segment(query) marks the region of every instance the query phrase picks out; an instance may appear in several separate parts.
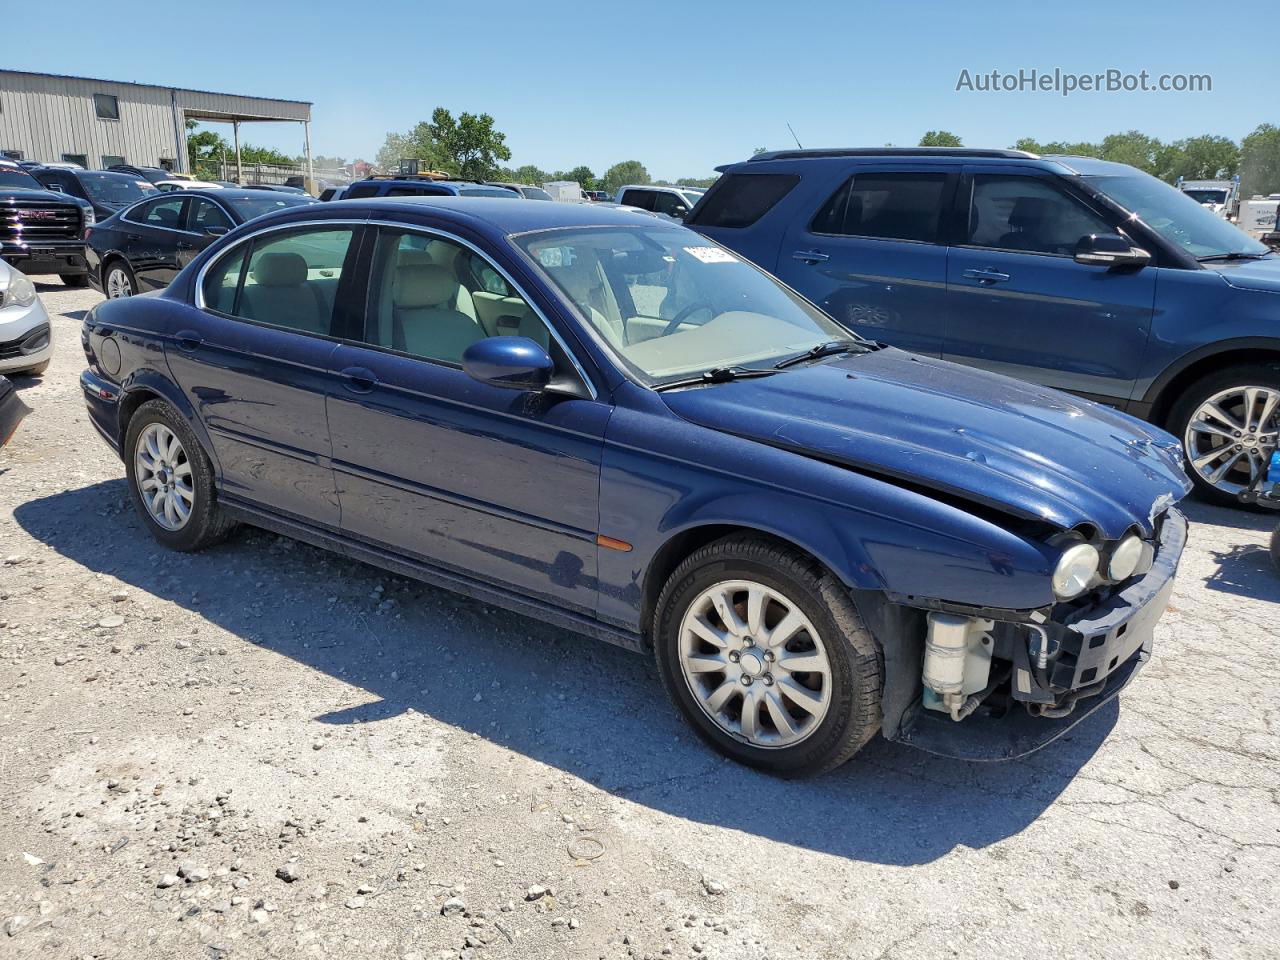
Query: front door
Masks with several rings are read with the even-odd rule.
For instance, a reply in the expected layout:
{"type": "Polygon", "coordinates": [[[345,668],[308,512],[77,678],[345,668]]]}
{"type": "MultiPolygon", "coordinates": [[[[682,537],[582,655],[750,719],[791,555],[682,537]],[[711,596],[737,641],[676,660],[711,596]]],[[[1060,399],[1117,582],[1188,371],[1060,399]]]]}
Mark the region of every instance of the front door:
{"type": "Polygon", "coordinates": [[[944,170],[860,168],[817,208],[792,224],[784,238],[775,274],[843,324],[870,338],[922,354],[940,356],[943,341],[948,248],[941,242],[942,215],[957,176],[944,170]]]}
{"type": "Polygon", "coordinates": [[[461,370],[462,352],[494,329],[539,340],[565,368],[570,363],[540,317],[504,272],[464,244],[412,231],[383,228],[373,248],[363,330],[353,331],[365,345],[340,345],[331,362],[342,383],[329,399],[328,414],[344,534],[499,585],[589,612],[595,610],[599,472],[603,433],[611,407],[593,398],[500,389],[476,381],[461,370]],[[488,319],[461,276],[486,277],[485,290],[502,303],[503,317],[488,319]],[[509,286],[500,291],[492,289],[498,278],[509,286]]]}
{"type": "Polygon", "coordinates": [[[187,198],[180,196],[154,199],[134,207],[121,220],[120,228],[125,234],[123,250],[138,281],[139,291],[143,293],[166,288],[183,266],[179,259],[180,245],[192,239],[186,228],[187,198]]]}
{"type": "Polygon", "coordinates": [[[221,470],[221,494],[307,523],[336,530],[339,524],[339,508],[333,476],[325,400],[336,385],[330,362],[337,345],[331,336],[349,259],[354,260],[356,226],[329,225],[265,233],[233,248],[208,268],[201,291],[204,309],[190,309],[165,352],[171,370],[207,429],[221,470]]]}
{"type": "Polygon", "coordinates": [[[226,211],[218,204],[208,198],[196,196],[190,199],[187,214],[187,229],[190,235],[179,239],[177,259],[181,270],[202,251],[218,238],[233,229],[235,225],[226,211]]]}
{"type": "Polygon", "coordinates": [[[1050,176],[1031,171],[1016,174],[975,166],[967,171],[958,199],[965,225],[950,255],[948,270],[949,321],[944,352],[945,358],[1111,402],[1123,402],[1131,396],[1152,320],[1156,280],[1155,269],[1109,268],[1076,263],[1073,257],[1077,241],[1087,234],[1119,232],[1116,224],[1050,176]]]}

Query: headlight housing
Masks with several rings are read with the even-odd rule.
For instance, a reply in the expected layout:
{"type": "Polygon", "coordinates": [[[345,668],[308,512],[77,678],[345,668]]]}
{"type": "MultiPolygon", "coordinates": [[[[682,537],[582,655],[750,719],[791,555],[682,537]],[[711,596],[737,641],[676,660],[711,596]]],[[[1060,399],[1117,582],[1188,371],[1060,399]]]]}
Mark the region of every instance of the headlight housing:
{"type": "Polygon", "coordinates": [[[33,283],[23,274],[19,271],[10,269],[7,273],[7,280],[3,273],[0,273],[0,308],[15,306],[29,307],[36,301],[37,293],[33,283]]]}
{"type": "Polygon", "coordinates": [[[83,224],[86,228],[96,224],[96,215],[92,207],[86,207],[81,209],[84,217],[83,224]]]}
{"type": "Polygon", "coordinates": [[[1101,559],[1098,550],[1089,543],[1077,543],[1064,551],[1052,575],[1052,591],[1059,600],[1069,600],[1085,592],[1098,574],[1101,559]]]}
{"type": "Polygon", "coordinates": [[[1119,582],[1129,579],[1137,570],[1144,554],[1144,544],[1140,537],[1135,534],[1130,534],[1122,540],[1116,548],[1112,551],[1107,570],[1108,577],[1113,581],[1119,582]]]}

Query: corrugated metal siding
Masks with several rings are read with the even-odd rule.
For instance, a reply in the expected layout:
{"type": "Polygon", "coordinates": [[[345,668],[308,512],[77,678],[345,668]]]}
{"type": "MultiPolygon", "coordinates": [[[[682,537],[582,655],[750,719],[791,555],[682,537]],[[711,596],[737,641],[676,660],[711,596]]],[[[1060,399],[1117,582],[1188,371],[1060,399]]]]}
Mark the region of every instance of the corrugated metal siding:
{"type": "Polygon", "coordinates": [[[173,112],[174,98],[179,109],[196,115],[300,121],[310,119],[310,104],[116,82],[0,70],[0,150],[20,150],[25,158],[45,162],[59,162],[64,155],[85,155],[90,168],[100,167],[104,156],[123,156],[128,163],[156,166],[161,159],[177,160],[183,170],[186,162],[173,112]],[[119,121],[97,118],[93,96],[97,92],[116,96],[120,117],[119,121]]]}

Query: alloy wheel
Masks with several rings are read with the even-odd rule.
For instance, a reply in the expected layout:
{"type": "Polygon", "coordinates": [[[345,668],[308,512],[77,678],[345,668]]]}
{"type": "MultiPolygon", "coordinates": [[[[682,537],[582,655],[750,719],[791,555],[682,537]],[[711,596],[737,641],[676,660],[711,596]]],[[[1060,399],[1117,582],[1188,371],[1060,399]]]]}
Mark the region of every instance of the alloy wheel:
{"type": "Polygon", "coordinates": [[[1218,392],[1208,398],[1195,410],[1186,427],[1184,443],[1191,468],[1207,483],[1228,495],[1237,496],[1265,473],[1271,454],[1277,447],[1277,434],[1280,430],[1280,390],[1261,386],[1239,386],[1218,392]]]}
{"type": "Polygon", "coordinates": [[[138,492],[151,518],[165,530],[174,531],[182,529],[190,519],[195,497],[191,464],[181,443],[172,430],[162,423],[152,423],[139,435],[135,451],[135,475],[138,492]]]}
{"type": "Polygon", "coordinates": [[[114,299],[128,297],[133,293],[130,279],[128,274],[122,267],[114,267],[108,272],[106,285],[108,299],[114,299]]]}
{"type": "Polygon", "coordinates": [[[773,588],[747,579],[719,582],[700,593],[686,610],[680,626],[679,659],[683,679],[703,712],[726,733],[757,748],[791,747],[805,739],[818,728],[831,706],[832,670],[824,644],[813,624],[793,601],[773,588]]]}

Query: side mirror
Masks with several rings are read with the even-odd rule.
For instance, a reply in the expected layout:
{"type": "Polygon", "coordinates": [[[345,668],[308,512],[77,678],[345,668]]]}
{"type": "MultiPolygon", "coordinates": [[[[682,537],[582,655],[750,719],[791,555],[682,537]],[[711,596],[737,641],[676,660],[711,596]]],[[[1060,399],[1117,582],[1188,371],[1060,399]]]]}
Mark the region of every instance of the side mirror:
{"type": "Polygon", "coordinates": [[[1140,248],[1132,246],[1129,240],[1117,234],[1091,234],[1083,237],[1077,242],[1074,258],[1077,263],[1094,266],[1113,267],[1144,267],[1150,263],[1151,257],[1148,252],[1140,248]]]}
{"type": "Polygon", "coordinates": [[[554,375],[554,362],[542,347],[528,338],[515,336],[499,336],[484,339],[470,345],[463,354],[462,363],[464,371],[475,380],[497,387],[529,391],[541,391],[547,387],[554,375]]]}
{"type": "Polygon", "coordinates": [[[230,228],[222,225],[212,225],[204,227],[204,232],[207,236],[216,237],[223,236],[230,232],[230,228]]]}

